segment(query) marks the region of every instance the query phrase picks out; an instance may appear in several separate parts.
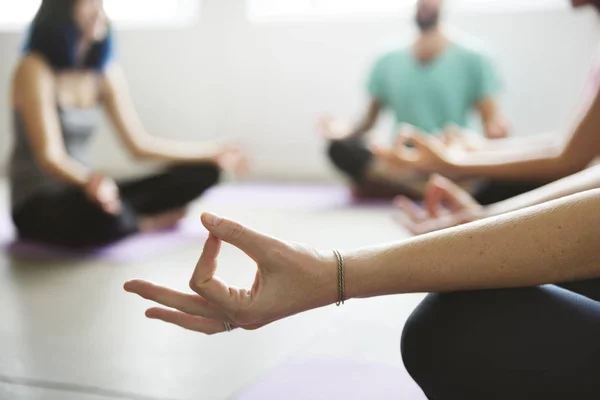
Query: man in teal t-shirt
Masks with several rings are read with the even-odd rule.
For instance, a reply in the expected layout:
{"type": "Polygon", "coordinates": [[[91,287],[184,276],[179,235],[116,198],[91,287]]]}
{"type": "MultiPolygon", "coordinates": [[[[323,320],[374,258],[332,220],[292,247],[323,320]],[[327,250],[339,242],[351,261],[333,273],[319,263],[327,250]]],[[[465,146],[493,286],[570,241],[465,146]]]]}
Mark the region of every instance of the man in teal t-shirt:
{"type": "Polygon", "coordinates": [[[369,196],[373,190],[385,196],[400,194],[419,197],[420,190],[407,190],[407,181],[399,182],[398,176],[384,176],[390,171],[384,171],[364,144],[364,137],[375,125],[382,111],[389,111],[394,114],[398,126],[410,125],[426,133],[435,134],[443,131],[450,125],[477,131],[476,118],[479,113],[482,130],[489,139],[507,137],[506,125],[498,113],[495,98],[500,90],[500,83],[491,59],[484,53],[470,46],[455,42],[446,36],[439,26],[443,0],[418,0],[415,19],[421,34],[412,46],[386,54],[377,61],[371,73],[368,83],[368,91],[371,97],[369,108],[365,116],[358,125],[350,129],[329,119],[322,121],[323,134],[330,140],[329,156],[334,165],[353,180],[357,188],[369,196]]]}
{"type": "Polygon", "coordinates": [[[465,128],[474,128],[474,111],[478,110],[483,120],[483,128],[487,135],[493,137],[503,136],[504,132],[498,133],[494,121],[489,119],[489,115],[484,114],[485,103],[493,102],[499,90],[499,83],[492,63],[482,54],[470,48],[457,43],[448,42],[442,51],[429,61],[424,62],[417,57],[413,48],[404,49],[387,54],[378,61],[372,71],[368,86],[368,90],[373,100],[379,103],[381,107],[393,112],[398,124],[409,124],[426,133],[433,133],[442,131],[450,124],[465,128]]]}

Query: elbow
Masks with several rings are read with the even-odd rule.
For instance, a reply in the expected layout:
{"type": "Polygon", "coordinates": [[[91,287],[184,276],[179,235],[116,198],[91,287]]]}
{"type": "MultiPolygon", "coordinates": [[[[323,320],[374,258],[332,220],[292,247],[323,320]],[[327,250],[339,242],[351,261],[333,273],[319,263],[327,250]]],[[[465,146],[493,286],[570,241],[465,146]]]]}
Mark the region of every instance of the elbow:
{"type": "Polygon", "coordinates": [[[40,155],[39,159],[39,163],[42,169],[48,172],[52,173],[60,169],[64,163],[66,159],[66,153],[59,151],[47,151],[40,155]]]}
{"type": "Polygon", "coordinates": [[[135,145],[131,145],[129,146],[128,147],[129,153],[135,160],[140,161],[146,161],[151,159],[152,155],[150,151],[143,146],[135,145]]]}
{"type": "Polygon", "coordinates": [[[146,161],[150,159],[151,158],[149,154],[143,150],[132,150],[131,152],[130,150],[130,155],[137,161],[146,161]]]}
{"type": "Polygon", "coordinates": [[[589,166],[593,160],[593,157],[588,157],[580,155],[572,155],[568,153],[561,153],[557,158],[556,178],[559,179],[581,172],[589,166]]]}

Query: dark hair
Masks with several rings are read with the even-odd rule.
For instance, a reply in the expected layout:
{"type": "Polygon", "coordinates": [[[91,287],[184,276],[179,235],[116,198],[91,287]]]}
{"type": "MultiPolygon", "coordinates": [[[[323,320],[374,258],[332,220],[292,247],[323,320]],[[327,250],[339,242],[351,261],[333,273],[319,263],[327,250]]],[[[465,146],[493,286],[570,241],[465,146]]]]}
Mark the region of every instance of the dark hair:
{"type": "Polygon", "coordinates": [[[81,34],[73,18],[73,11],[76,0],[43,0],[39,9],[29,28],[28,35],[24,47],[24,53],[36,52],[43,56],[52,67],[57,70],[84,68],[102,71],[112,59],[113,53],[112,33],[110,28],[106,38],[102,41],[95,43],[90,49],[82,64],[78,65],[76,59],[76,47],[81,34]]]}

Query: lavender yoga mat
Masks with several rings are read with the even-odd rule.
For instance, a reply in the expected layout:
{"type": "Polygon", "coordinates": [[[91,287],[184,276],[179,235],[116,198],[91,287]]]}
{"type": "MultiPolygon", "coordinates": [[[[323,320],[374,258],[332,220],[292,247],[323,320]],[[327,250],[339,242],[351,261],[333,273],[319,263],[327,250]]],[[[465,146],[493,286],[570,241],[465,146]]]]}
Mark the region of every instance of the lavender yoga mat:
{"type": "Polygon", "coordinates": [[[207,203],[232,204],[253,208],[317,210],[346,207],[367,206],[389,206],[392,202],[383,200],[358,200],[352,196],[350,189],[344,185],[294,184],[243,183],[217,187],[207,192],[204,198],[207,203]]]}
{"type": "Polygon", "coordinates": [[[363,400],[367,399],[380,400],[427,400],[422,392],[410,377],[404,368],[381,364],[363,363],[351,360],[337,359],[315,359],[288,363],[278,368],[241,394],[232,400],[277,400],[281,399],[292,400],[363,400]]]}
{"type": "MultiPolygon", "coordinates": [[[[0,217],[0,247],[17,257],[39,260],[52,260],[68,258],[94,258],[125,262],[136,261],[193,244],[201,246],[206,234],[203,227],[197,222],[184,223],[180,228],[172,231],[149,234],[137,235],[110,246],[83,254],[59,248],[13,240],[15,236],[10,218],[5,215],[0,217]]],[[[205,194],[204,199],[206,204],[216,203],[233,205],[248,208],[299,210],[316,210],[362,206],[390,206],[390,201],[360,201],[355,199],[346,186],[338,185],[268,184],[250,183],[246,184],[227,185],[216,187],[205,194]]]]}
{"type": "Polygon", "coordinates": [[[36,243],[16,240],[10,219],[6,217],[0,217],[0,247],[9,254],[16,257],[38,261],[49,261],[67,259],[97,259],[118,262],[126,262],[139,261],[157,256],[163,253],[176,250],[191,245],[197,245],[200,252],[207,233],[198,221],[184,221],[178,228],[168,231],[136,235],[114,244],[87,252],[77,252],[72,250],[36,243]]]}

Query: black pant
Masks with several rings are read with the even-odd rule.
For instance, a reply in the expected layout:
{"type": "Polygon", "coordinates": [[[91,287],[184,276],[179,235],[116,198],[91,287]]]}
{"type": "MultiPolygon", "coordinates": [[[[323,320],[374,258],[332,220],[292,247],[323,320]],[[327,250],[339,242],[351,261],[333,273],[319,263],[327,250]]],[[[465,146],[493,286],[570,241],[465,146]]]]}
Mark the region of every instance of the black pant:
{"type": "Polygon", "coordinates": [[[430,400],[551,400],[566,399],[589,400],[600,398],[600,279],[564,285],[530,288],[429,295],[409,319],[403,333],[401,348],[406,368],[430,400]]]}
{"type": "Polygon", "coordinates": [[[123,206],[119,215],[111,215],[106,213],[88,199],[81,189],[75,187],[55,193],[41,193],[30,200],[12,214],[14,222],[21,239],[80,249],[87,249],[101,246],[118,241],[138,231],[138,216],[143,215],[153,215],[172,210],[183,208],[220,180],[220,168],[211,164],[197,164],[174,167],[161,174],[140,180],[118,183],[123,206]]]}
{"type": "MultiPolygon", "coordinates": [[[[331,161],[336,168],[352,180],[359,185],[365,182],[365,175],[374,158],[370,150],[366,147],[361,139],[351,139],[353,140],[333,141],[329,144],[328,154],[331,161]]],[[[535,189],[546,184],[543,182],[521,182],[499,181],[494,180],[485,182],[478,188],[474,194],[475,199],[482,205],[487,205],[508,199],[535,189]]],[[[399,185],[397,195],[407,195],[415,200],[419,200],[420,195],[415,195],[413,191],[406,191],[406,188],[399,185]]]]}

